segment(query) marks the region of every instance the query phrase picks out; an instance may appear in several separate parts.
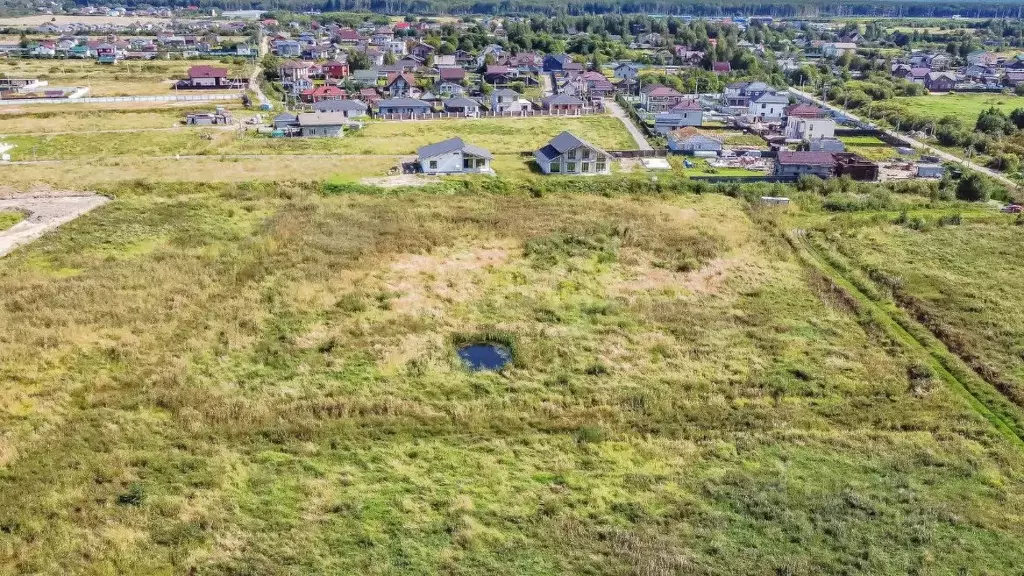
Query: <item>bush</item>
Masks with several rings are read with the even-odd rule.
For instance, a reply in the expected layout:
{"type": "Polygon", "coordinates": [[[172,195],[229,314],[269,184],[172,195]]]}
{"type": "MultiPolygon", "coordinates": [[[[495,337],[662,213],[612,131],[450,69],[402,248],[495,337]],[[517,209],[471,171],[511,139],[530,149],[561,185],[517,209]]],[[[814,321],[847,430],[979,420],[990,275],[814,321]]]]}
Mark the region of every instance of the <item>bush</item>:
{"type": "Polygon", "coordinates": [[[960,200],[972,202],[983,202],[988,200],[990,196],[990,190],[988,182],[979,174],[971,174],[962,178],[957,185],[956,192],[956,197],[960,200]]]}

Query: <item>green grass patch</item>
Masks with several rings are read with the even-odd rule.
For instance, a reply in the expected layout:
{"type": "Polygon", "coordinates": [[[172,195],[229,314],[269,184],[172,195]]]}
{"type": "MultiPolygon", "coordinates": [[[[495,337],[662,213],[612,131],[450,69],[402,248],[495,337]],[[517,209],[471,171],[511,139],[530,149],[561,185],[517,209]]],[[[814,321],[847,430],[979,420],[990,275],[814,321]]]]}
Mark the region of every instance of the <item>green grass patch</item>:
{"type": "Polygon", "coordinates": [[[22,212],[14,211],[0,211],[0,231],[7,230],[24,219],[24,215],[22,212]]]}
{"type": "Polygon", "coordinates": [[[1017,108],[1024,108],[1024,98],[1014,95],[983,93],[946,93],[948,94],[917,96],[913,97],[898,97],[893,100],[904,105],[908,111],[937,120],[945,116],[954,116],[964,121],[965,125],[973,127],[980,113],[990,107],[994,107],[1008,113],[1017,108]]]}

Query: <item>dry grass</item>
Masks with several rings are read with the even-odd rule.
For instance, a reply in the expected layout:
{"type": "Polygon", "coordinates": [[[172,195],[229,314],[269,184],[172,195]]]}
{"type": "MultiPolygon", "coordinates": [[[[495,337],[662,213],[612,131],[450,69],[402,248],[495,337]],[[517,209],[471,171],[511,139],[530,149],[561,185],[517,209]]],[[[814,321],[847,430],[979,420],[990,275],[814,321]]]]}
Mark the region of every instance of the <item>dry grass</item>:
{"type": "Polygon", "coordinates": [[[0,461],[0,572],[479,574],[876,573],[1012,573],[1023,561],[1024,482],[1020,452],[945,387],[916,395],[906,374],[913,360],[827,295],[827,285],[804,269],[781,240],[751,222],[741,202],[721,196],[601,196],[601,180],[592,180],[591,194],[497,195],[412,193],[321,197],[296,184],[125,186],[115,201],[0,262],[0,461]],[[468,373],[448,344],[481,331],[501,334],[515,343],[516,362],[502,374],[468,373]],[[654,270],[666,271],[664,283],[628,286],[654,270]]]}

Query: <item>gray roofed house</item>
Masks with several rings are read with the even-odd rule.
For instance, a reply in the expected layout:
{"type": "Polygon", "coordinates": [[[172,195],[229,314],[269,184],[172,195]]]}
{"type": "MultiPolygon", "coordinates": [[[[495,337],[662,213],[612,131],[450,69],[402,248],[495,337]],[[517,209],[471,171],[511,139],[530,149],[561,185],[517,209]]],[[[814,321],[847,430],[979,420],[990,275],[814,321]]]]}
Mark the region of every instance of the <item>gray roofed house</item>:
{"type": "Polygon", "coordinates": [[[555,94],[557,95],[547,96],[541,100],[542,107],[546,110],[566,112],[567,111],[576,111],[582,109],[585,104],[582,100],[574,96],[566,94],[555,94]]]}
{"type": "Polygon", "coordinates": [[[608,174],[610,170],[610,154],[567,131],[561,133],[544,146],[535,152],[534,156],[540,170],[546,174],[608,174]]]}
{"type": "Polygon", "coordinates": [[[443,101],[443,106],[446,112],[460,114],[464,114],[468,116],[475,116],[479,114],[482,105],[476,100],[466,97],[456,96],[443,101]]]}
{"type": "Polygon", "coordinates": [[[785,116],[785,110],[789,105],[789,99],[786,95],[773,93],[769,92],[751,100],[748,106],[748,114],[753,117],[759,120],[779,120],[785,116]]]}
{"type": "Polygon", "coordinates": [[[297,117],[293,114],[285,112],[274,117],[272,121],[273,127],[276,129],[284,129],[295,125],[297,121],[297,117]]]}
{"type": "Polygon", "coordinates": [[[366,104],[357,100],[324,100],[313,104],[313,107],[316,112],[336,112],[344,114],[348,118],[366,116],[368,108],[366,104]]]}
{"type": "Polygon", "coordinates": [[[417,151],[418,159],[421,170],[428,174],[450,174],[493,173],[490,163],[492,156],[488,151],[482,148],[464,143],[458,136],[443,141],[421,147],[417,151]]]}
{"type": "Polygon", "coordinates": [[[297,122],[301,135],[305,137],[335,137],[343,135],[343,126],[348,123],[345,114],[340,112],[315,112],[311,113],[300,113],[297,117],[297,122]]]}
{"type": "Polygon", "coordinates": [[[430,104],[421,100],[410,98],[393,98],[378,101],[378,114],[415,115],[429,114],[433,109],[430,104]]]}

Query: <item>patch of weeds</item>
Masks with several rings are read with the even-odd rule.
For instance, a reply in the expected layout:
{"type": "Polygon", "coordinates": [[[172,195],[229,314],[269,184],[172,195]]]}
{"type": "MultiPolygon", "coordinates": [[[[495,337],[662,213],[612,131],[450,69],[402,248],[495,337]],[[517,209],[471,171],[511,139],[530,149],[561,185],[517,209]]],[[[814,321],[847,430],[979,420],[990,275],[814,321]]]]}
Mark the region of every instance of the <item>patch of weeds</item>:
{"type": "Polygon", "coordinates": [[[138,506],[142,505],[146,498],[146,494],[144,486],[141,483],[133,482],[128,487],[126,491],[118,495],[117,499],[117,503],[121,505],[132,506],[138,506]]]}
{"type": "Polygon", "coordinates": [[[334,304],[340,310],[351,313],[357,313],[365,311],[367,307],[365,300],[361,294],[355,293],[346,293],[334,304]]]}
{"type": "Polygon", "coordinates": [[[594,257],[599,263],[610,263],[616,261],[623,238],[627,231],[621,227],[610,227],[604,230],[597,230],[586,234],[558,233],[533,239],[526,242],[524,250],[525,256],[531,260],[536,267],[551,267],[573,258],[594,257]]]}
{"type": "Polygon", "coordinates": [[[582,426],[575,432],[575,439],[577,443],[582,445],[589,444],[595,444],[603,442],[605,439],[605,433],[601,428],[593,426],[582,426]]]}

